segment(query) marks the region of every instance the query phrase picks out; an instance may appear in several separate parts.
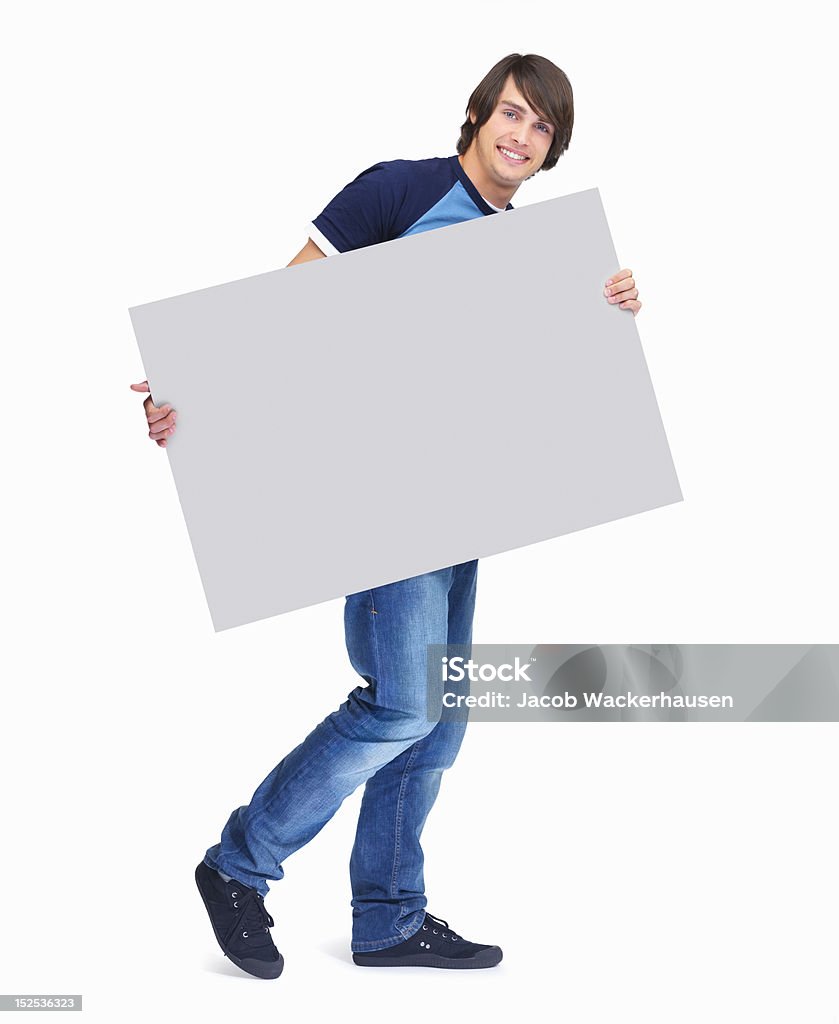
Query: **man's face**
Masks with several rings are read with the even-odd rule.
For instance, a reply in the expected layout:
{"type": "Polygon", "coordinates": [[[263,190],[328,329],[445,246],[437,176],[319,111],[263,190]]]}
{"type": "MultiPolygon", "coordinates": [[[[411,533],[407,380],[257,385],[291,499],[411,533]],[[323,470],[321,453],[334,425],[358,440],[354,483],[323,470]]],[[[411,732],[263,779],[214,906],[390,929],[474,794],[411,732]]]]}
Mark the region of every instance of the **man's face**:
{"type": "MultiPolygon", "coordinates": [[[[554,136],[555,127],[532,109],[515,85],[513,76],[509,75],[501,91],[498,102],[490,118],[479,130],[470,147],[474,149],[484,171],[490,179],[500,186],[517,188],[520,183],[538,171],[544,161],[554,136]]],[[[470,113],[470,119],[474,124],[476,117],[470,113]]]]}

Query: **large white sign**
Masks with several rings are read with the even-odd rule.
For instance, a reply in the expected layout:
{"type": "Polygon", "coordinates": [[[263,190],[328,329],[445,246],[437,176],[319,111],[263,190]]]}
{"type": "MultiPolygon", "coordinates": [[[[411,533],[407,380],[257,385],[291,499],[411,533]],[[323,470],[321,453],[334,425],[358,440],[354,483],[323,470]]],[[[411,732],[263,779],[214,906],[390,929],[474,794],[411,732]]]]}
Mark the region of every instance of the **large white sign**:
{"type": "Polygon", "coordinates": [[[214,625],[216,631],[677,502],[682,498],[633,316],[603,298],[604,282],[619,266],[597,189],[591,190],[135,307],[129,310],[155,404],[171,403],[178,411],[178,428],[166,447],[214,625]]]}

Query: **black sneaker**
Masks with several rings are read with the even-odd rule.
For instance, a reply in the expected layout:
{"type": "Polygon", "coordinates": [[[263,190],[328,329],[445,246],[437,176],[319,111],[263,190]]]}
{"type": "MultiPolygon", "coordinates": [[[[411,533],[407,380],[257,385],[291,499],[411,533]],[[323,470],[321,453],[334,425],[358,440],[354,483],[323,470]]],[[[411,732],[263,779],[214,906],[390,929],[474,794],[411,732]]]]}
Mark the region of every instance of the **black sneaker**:
{"type": "Polygon", "coordinates": [[[270,979],[278,977],[283,970],[284,962],[269,934],[269,929],[275,922],[264,906],[263,898],[257,891],[233,879],[228,883],[202,860],[196,868],[195,875],[198,888],[210,918],[216,938],[225,955],[242,970],[256,977],[270,979]]]}
{"type": "Polygon", "coordinates": [[[476,969],[496,966],[502,959],[502,951],[500,947],[469,942],[451,930],[446,922],[426,912],[423,924],[417,933],[404,942],[386,949],[353,953],[353,960],[356,965],[367,966],[416,966],[459,969],[476,969]]]}

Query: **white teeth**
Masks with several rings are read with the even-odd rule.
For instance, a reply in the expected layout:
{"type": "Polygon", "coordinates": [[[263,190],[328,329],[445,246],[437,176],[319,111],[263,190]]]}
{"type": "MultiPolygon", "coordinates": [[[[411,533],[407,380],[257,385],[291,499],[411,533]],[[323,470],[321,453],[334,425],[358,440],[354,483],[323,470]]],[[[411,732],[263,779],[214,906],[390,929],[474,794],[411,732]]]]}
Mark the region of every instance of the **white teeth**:
{"type": "Polygon", "coordinates": [[[511,158],[522,162],[528,158],[516,154],[511,151],[506,149],[503,147],[499,147],[502,153],[511,158]]]}

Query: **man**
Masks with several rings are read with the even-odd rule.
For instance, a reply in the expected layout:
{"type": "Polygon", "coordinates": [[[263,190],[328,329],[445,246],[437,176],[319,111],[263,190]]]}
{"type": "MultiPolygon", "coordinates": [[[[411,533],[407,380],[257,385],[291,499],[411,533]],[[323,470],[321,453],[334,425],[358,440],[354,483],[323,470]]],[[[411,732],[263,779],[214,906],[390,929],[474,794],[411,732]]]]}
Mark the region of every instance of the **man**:
{"type": "MultiPolygon", "coordinates": [[[[233,810],[217,844],[209,848],[196,870],[196,880],[221,948],[240,969],[261,978],[278,977],[284,962],[268,933],[274,922],[263,903],[268,881],[283,878],[282,861],[313,838],[360,783],[366,782],[350,864],[353,916],[353,962],[365,966],[421,966],[468,969],[496,966],[503,956],[499,946],[469,942],[426,911],[420,834],[439,789],[442,772],[452,764],[461,745],[465,722],[429,722],[426,704],[426,652],[428,643],[471,645],[477,568],[475,560],[347,596],[345,607],[346,642],[351,663],[365,682],[283,759],[256,790],[249,805],[233,810]]],[[[508,209],[519,184],[539,171],[552,168],[569,144],[573,122],[573,96],[566,75],[545,57],[511,54],[492,68],[470,97],[456,152],[452,157],[393,161],[373,165],[346,186],[309,225],[309,241],[288,266],[508,209]]],[[[635,314],[641,306],[630,270],[620,270],[603,287],[607,300],[635,314]]],[[[150,396],[144,402],[151,438],[164,447],[176,428],[176,413],[169,406],[155,407],[150,396]]],[[[132,388],[149,390],[147,381],[132,388]]]]}

